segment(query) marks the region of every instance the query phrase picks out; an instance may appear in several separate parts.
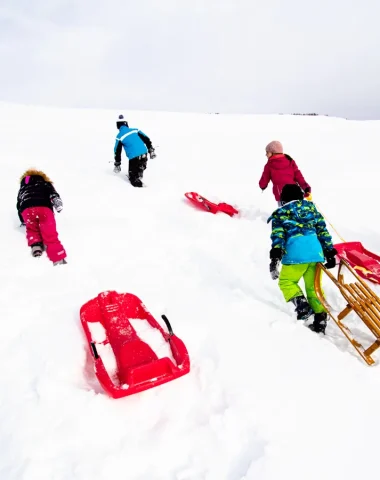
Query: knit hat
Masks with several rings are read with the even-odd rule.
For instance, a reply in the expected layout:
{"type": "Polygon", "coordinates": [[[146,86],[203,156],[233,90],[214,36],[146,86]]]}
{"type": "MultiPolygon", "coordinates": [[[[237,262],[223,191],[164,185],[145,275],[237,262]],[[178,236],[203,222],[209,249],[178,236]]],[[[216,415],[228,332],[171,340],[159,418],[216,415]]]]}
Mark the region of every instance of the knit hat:
{"type": "Polygon", "coordinates": [[[280,141],[271,141],[266,147],[266,151],[267,153],[278,154],[283,154],[283,147],[280,141]]]}
{"type": "Polygon", "coordinates": [[[127,122],[122,114],[120,114],[117,119],[116,126],[117,124],[117,128],[119,128],[123,125],[127,126],[128,128],[128,122],[127,122]]]}
{"type": "Polygon", "coordinates": [[[281,194],[281,198],[280,199],[282,204],[285,204],[294,200],[303,200],[304,196],[304,195],[303,191],[299,185],[295,184],[288,184],[283,187],[281,194]]]}

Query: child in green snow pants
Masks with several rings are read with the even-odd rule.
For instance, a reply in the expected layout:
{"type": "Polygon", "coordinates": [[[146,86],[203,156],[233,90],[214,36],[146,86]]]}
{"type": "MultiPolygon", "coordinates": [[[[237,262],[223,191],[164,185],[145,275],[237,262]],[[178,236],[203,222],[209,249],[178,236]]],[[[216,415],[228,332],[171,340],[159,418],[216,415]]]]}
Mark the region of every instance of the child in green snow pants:
{"type": "Polygon", "coordinates": [[[314,284],[317,263],[313,261],[313,263],[282,265],[279,277],[279,286],[287,303],[289,301],[293,298],[304,294],[303,293],[298,283],[303,276],[307,299],[314,313],[321,313],[326,311],[322,304],[318,299],[315,291],[314,284]]]}

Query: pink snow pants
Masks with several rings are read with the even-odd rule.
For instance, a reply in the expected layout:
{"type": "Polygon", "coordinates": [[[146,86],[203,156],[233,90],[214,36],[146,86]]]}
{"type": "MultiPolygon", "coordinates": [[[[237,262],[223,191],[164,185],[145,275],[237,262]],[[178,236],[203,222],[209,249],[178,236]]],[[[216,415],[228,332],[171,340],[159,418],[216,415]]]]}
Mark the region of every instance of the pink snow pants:
{"type": "Polygon", "coordinates": [[[31,207],[24,210],[22,214],[26,227],[26,234],[28,245],[29,246],[39,242],[45,244],[47,256],[52,262],[56,262],[66,257],[66,252],[59,239],[58,236],[54,214],[50,208],[46,207],[31,207]]]}

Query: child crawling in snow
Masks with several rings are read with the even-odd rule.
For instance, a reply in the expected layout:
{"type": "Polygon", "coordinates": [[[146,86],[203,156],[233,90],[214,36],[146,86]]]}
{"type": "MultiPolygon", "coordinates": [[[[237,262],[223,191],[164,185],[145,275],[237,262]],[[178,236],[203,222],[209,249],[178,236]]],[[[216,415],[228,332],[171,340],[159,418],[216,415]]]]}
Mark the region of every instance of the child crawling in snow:
{"type": "Polygon", "coordinates": [[[268,221],[272,221],[272,247],[270,251],[270,272],[273,279],[279,279],[279,286],[287,303],[291,301],[296,306],[297,320],[305,320],[314,314],[314,321],[308,328],[318,333],[325,333],[327,322],[327,314],[325,309],[318,299],[314,287],[317,263],[326,261],[325,268],[334,268],[336,264],[335,256],[337,252],[333,246],[332,239],[327,229],[325,221],[313,203],[304,199],[304,194],[301,188],[295,184],[288,184],[283,187],[281,194],[281,207],[274,211],[268,221]],[[298,284],[303,276],[307,300],[298,284]],[[279,264],[282,260],[281,272],[279,272],[279,264]]]}
{"type": "Polygon", "coordinates": [[[20,183],[20,187],[17,198],[17,208],[19,217],[22,224],[26,226],[26,235],[28,244],[31,248],[32,255],[36,257],[42,255],[45,245],[47,255],[54,265],[65,264],[66,252],[59,239],[57,231],[53,208],[58,212],[62,211],[63,206],[61,198],[55,189],[52,182],[44,172],[33,169],[29,169],[21,176],[20,183]]]}

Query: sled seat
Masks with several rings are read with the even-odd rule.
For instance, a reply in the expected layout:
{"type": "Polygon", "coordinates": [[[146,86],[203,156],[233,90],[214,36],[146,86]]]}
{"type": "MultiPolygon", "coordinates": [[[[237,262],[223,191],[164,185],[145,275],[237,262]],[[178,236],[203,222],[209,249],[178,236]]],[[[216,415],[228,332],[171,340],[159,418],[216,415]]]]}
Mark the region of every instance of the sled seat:
{"type": "Polygon", "coordinates": [[[159,359],[148,344],[138,339],[125,344],[120,351],[119,366],[119,376],[121,384],[134,385],[141,385],[148,382],[173,375],[173,369],[174,365],[171,360],[167,357],[159,359]]]}
{"type": "Polygon", "coordinates": [[[318,299],[324,306],[331,317],[360,355],[369,366],[375,363],[371,355],[380,347],[380,299],[358,275],[346,260],[341,259],[336,277],[320,263],[317,267],[317,272],[315,280],[315,288],[318,299]],[[332,282],[336,285],[344,299],[346,300],[347,306],[336,316],[332,315],[331,308],[324,296],[321,285],[321,275],[324,271],[332,282]],[[370,331],[374,337],[373,343],[366,348],[358,341],[354,338],[351,331],[342,321],[350,312],[355,312],[360,319],[370,331]],[[355,281],[348,283],[344,282],[343,267],[346,267],[355,278],[355,281]]]}

